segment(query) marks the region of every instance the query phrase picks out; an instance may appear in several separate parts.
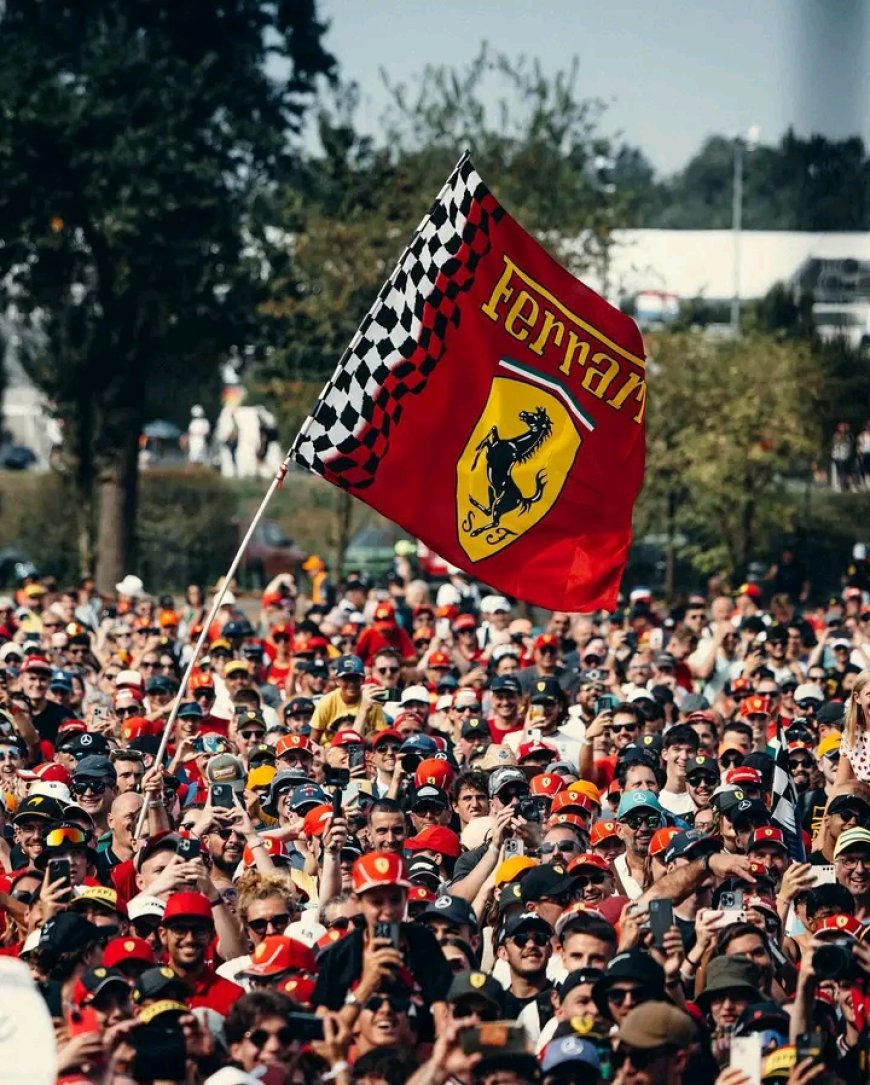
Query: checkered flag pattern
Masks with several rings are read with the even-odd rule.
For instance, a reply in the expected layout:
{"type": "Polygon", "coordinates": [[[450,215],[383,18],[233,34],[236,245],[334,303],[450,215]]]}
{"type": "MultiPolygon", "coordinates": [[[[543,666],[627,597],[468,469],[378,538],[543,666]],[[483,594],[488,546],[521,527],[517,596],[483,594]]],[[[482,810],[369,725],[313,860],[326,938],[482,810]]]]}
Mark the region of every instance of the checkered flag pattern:
{"type": "Polygon", "coordinates": [[[490,248],[489,228],[505,214],[476,171],[467,154],[461,158],[363,322],[295,441],[290,453],[297,462],[345,489],[363,489],[373,481],[379,463],[388,450],[391,430],[401,419],[403,397],[421,393],[443,354],[449,329],[459,324],[461,295],[471,287],[478,262],[490,248]]]}
{"type": "Polygon", "coordinates": [[[774,758],[774,768],[771,795],[771,814],[774,821],[782,830],[792,859],[796,862],[805,862],[805,852],[801,830],[797,818],[797,809],[798,797],[796,788],[790,772],[788,754],[783,734],[781,721],[777,719],[777,730],[776,737],[771,744],[774,758]]]}

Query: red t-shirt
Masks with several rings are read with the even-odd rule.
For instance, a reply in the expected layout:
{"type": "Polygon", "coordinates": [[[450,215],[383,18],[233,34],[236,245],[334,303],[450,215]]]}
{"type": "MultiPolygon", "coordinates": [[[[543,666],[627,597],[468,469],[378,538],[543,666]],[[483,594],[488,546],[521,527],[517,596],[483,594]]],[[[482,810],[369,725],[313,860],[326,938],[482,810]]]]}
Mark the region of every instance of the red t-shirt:
{"type": "Polygon", "coordinates": [[[219,976],[211,968],[205,968],[193,985],[192,992],[184,1001],[191,1009],[203,1006],[212,1009],[226,1017],[231,1007],[245,992],[243,988],[238,985],[219,976]]]}
{"type": "Polygon", "coordinates": [[[505,729],[498,724],[493,716],[486,720],[493,744],[503,744],[506,736],[522,730],[523,725],[521,720],[517,725],[505,729]]]}

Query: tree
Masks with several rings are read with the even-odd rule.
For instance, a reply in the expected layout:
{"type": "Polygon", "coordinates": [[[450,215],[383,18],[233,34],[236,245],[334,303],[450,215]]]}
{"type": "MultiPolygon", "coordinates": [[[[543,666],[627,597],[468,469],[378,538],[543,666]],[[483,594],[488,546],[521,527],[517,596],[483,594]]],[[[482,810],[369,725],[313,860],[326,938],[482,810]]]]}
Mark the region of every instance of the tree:
{"type": "Polygon", "coordinates": [[[685,553],[702,572],[719,571],[742,576],[770,532],[785,528],[780,497],[792,479],[805,480],[811,460],[820,452],[818,433],[813,424],[814,405],[821,391],[821,377],[808,345],[757,335],[722,342],[704,334],[662,334],[649,339],[648,463],[640,516],[647,530],[657,527],[673,538],[678,532],[690,541],[685,553]],[[672,516],[673,523],[662,522],[663,516],[672,516]]]}
{"type": "Polygon", "coordinates": [[[98,585],[107,588],[133,564],[138,439],[150,404],[164,403],[183,386],[200,393],[230,349],[244,345],[253,320],[256,283],[250,278],[243,227],[252,192],[272,183],[279,167],[292,153],[317,75],[332,71],[312,0],[58,0],[37,4],[23,0],[6,0],[0,23],[0,279],[3,299],[26,336],[30,374],[51,399],[62,421],[82,523],[82,559],[87,563],[95,516],[98,585]]]}

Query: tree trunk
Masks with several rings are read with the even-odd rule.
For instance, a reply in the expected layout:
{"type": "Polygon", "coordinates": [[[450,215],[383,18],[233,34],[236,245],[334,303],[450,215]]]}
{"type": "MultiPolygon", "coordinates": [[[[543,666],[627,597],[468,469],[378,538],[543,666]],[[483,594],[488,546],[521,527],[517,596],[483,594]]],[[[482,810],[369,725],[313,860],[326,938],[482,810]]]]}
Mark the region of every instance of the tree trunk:
{"type": "Polygon", "coordinates": [[[98,591],[110,593],[114,592],[114,586],[126,573],[135,573],[135,535],[138,494],[138,432],[134,426],[132,438],[105,463],[100,472],[98,482],[99,504],[95,579],[98,591]]]}
{"type": "Polygon", "coordinates": [[[335,511],[336,516],[335,572],[337,578],[341,578],[345,555],[349,544],[352,524],[353,502],[351,496],[347,491],[339,490],[337,495],[335,511]]]}

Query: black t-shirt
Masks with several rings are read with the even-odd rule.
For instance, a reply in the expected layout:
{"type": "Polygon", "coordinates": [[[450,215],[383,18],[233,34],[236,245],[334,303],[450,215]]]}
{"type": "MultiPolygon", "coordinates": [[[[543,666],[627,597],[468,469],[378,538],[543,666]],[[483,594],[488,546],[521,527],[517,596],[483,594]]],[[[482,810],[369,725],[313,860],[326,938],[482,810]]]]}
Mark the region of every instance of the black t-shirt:
{"type": "Polygon", "coordinates": [[[33,723],[39,734],[40,738],[55,743],[59,726],[63,720],[74,714],[72,710],[64,707],[54,702],[48,702],[39,714],[33,716],[33,723]]]}
{"type": "Polygon", "coordinates": [[[519,1016],[520,1012],[533,1002],[537,1004],[541,1028],[549,1021],[554,1012],[551,999],[552,983],[548,983],[544,989],[537,994],[522,999],[514,995],[509,991],[505,991],[504,995],[505,1017],[510,1020],[514,1020],[519,1016]]]}
{"type": "MultiPolygon", "coordinates": [[[[323,1006],[332,1010],[339,1010],[345,1005],[346,997],[362,974],[364,939],[364,931],[355,931],[324,951],[320,958],[320,968],[312,1001],[314,1006],[323,1006]]],[[[406,964],[421,992],[426,1006],[445,1000],[453,975],[439,944],[429,929],[417,923],[401,923],[401,930],[406,964]]]]}

